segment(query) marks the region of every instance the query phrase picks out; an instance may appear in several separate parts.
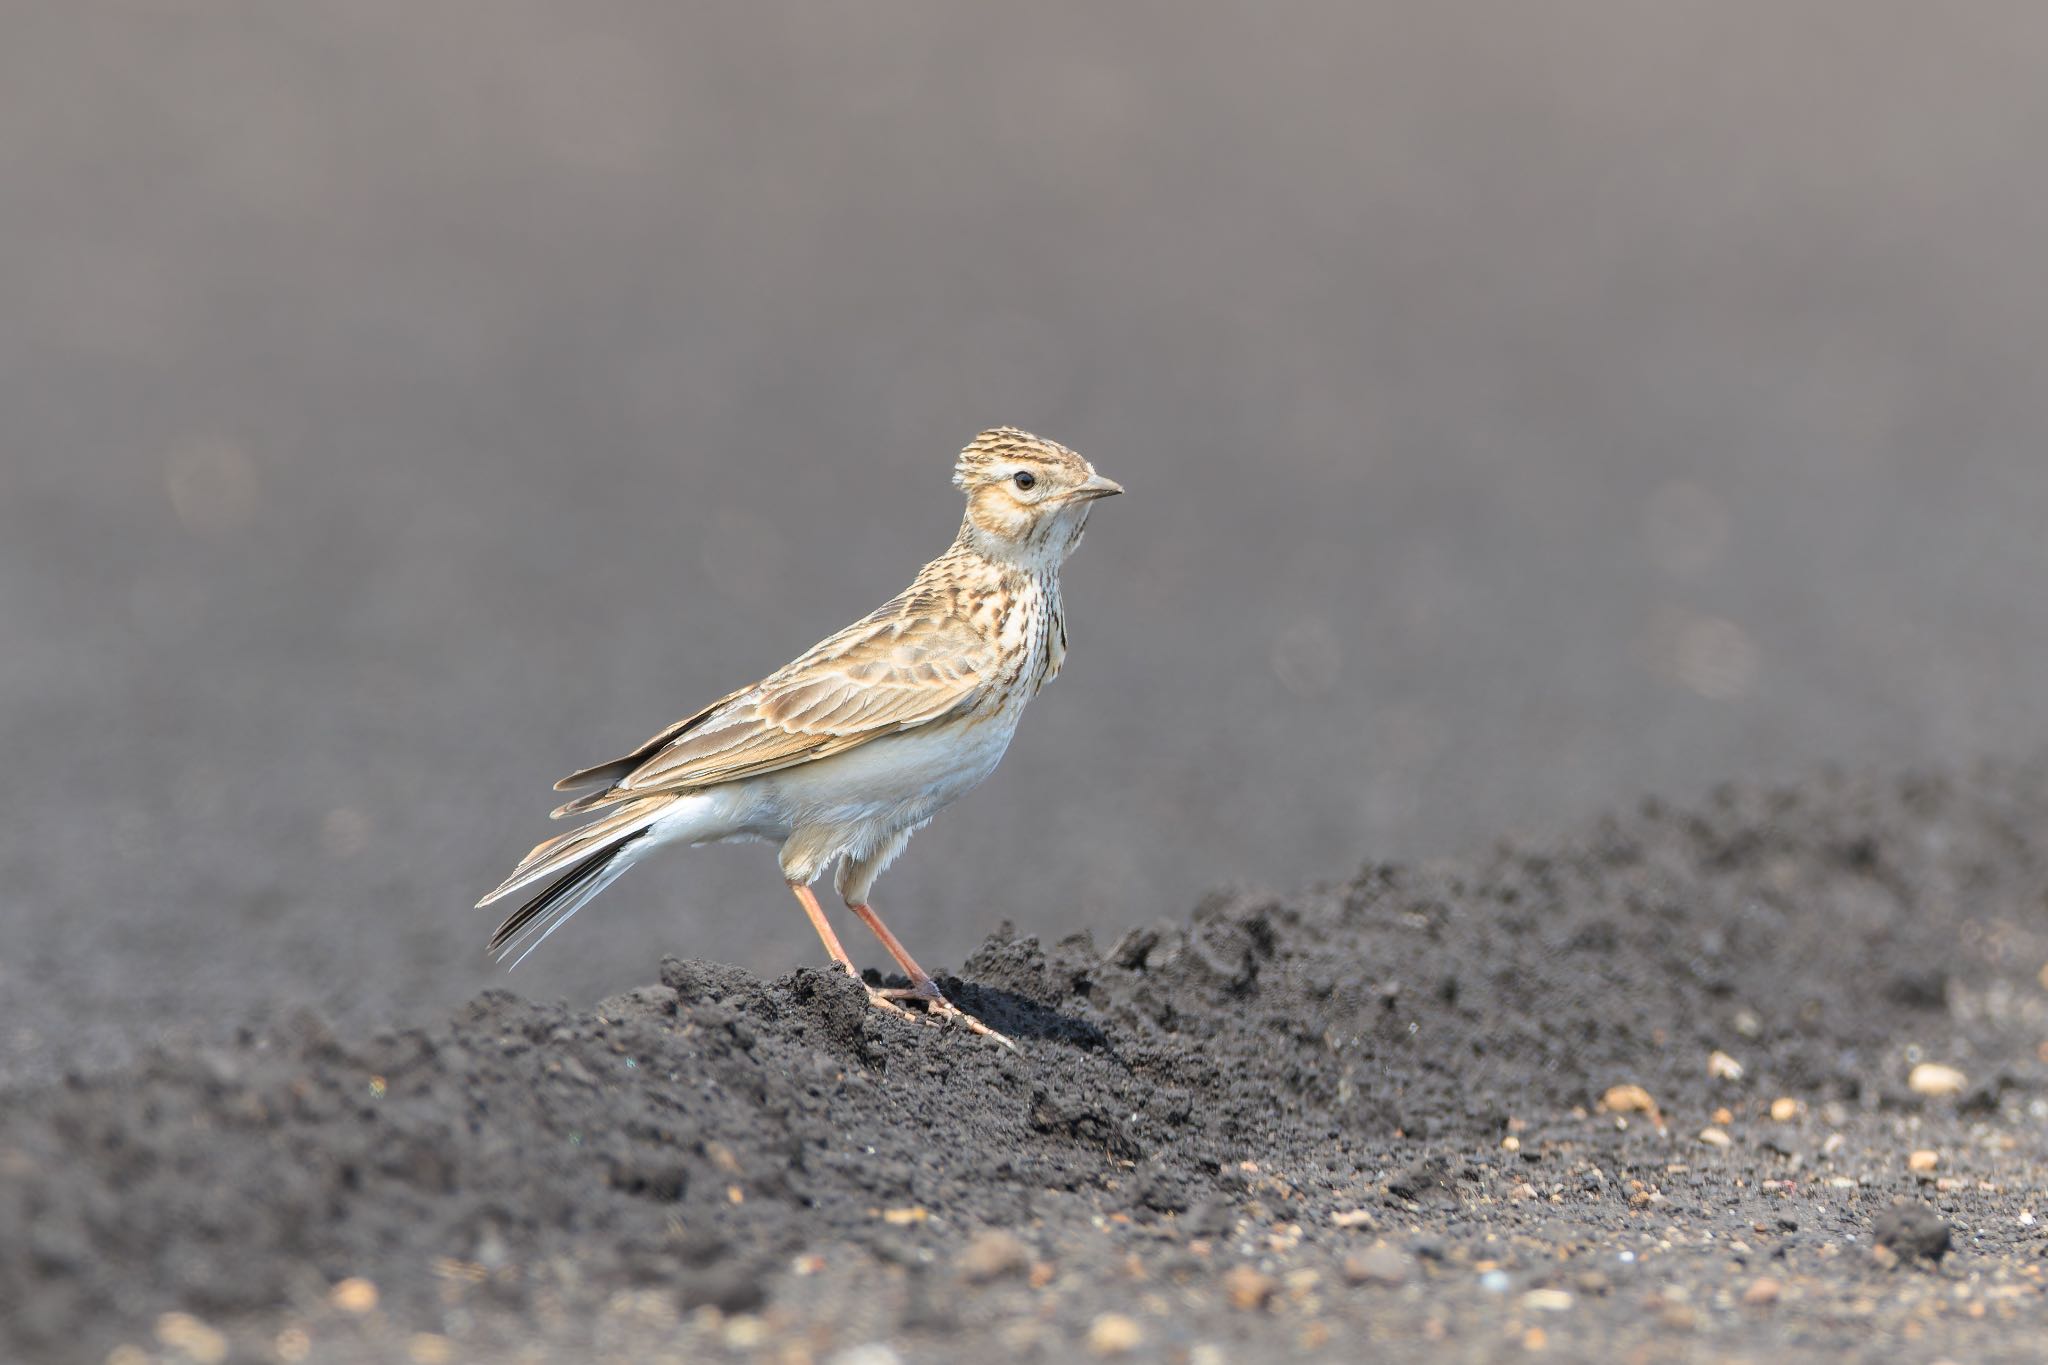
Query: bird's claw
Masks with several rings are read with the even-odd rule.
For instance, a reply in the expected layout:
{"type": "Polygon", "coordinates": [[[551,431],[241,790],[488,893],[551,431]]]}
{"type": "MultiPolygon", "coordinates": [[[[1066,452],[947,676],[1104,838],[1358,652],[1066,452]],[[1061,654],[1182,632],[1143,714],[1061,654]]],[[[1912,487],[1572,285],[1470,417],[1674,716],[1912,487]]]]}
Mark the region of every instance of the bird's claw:
{"type": "Polygon", "coordinates": [[[1010,1038],[957,1007],[930,981],[907,987],[879,988],[869,987],[870,998],[873,1003],[901,1016],[918,1019],[936,1025],[951,1022],[964,1026],[974,1033],[989,1038],[1014,1052],[1018,1048],[1010,1038]],[[915,1001],[924,1008],[914,1011],[903,1007],[902,1001],[915,1001]]]}
{"type": "Polygon", "coordinates": [[[925,1015],[905,1008],[890,996],[889,992],[870,986],[867,991],[871,1005],[886,1012],[908,1020],[923,1020],[925,1015]]]}

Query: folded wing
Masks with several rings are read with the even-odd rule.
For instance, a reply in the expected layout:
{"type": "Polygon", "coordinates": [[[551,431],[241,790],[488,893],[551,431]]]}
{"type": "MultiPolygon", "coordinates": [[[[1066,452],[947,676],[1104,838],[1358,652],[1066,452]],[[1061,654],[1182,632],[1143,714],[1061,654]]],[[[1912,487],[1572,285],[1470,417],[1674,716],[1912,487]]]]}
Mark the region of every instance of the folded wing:
{"type": "Polygon", "coordinates": [[[631,754],[563,779],[558,790],[600,782],[606,785],[557,808],[558,817],[649,795],[681,793],[762,774],[845,751],[883,736],[918,728],[966,711],[993,680],[1000,662],[994,646],[957,618],[926,612],[906,612],[900,600],[827,640],[756,685],[734,693],[654,737],[631,754]]]}

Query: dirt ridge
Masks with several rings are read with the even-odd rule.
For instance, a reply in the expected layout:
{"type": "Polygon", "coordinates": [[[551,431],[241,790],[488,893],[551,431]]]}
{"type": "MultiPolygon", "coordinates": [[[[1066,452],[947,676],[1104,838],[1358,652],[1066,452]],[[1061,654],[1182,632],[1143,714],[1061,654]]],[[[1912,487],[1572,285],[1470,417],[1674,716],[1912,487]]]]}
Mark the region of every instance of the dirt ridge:
{"type": "MultiPolygon", "coordinates": [[[[1998,764],[1953,776],[1820,779],[1801,788],[1727,788],[1696,812],[1650,804],[1550,848],[1502,845],[1481,857],[1425,868],[1371,865],[1349,882],[1282,895],[1235,890],[1099,945],[1085,934],[1048,946],[1005,929],[947,980],[959,1003],[1019,1040],[1020,1052],[874,1013],[855,984],[814,969],[763,982],[733,968],[665,959],[659,982],[581,1010],[490,991],[450,1019],[361,1041],[341,1040],[310,1014],[228,1045],[157,1052],[131,1070],[8,1095],[0,1129],[0,1347],[28,1358],[100,1358],[174,1308],[263,1337],[282,1321],[319,1323],[322,1351],[375,1358],[383,1332],[426,1331],[481,1351],[492,1341],[576,1342],[637,1303],[615,1336],[754,1353],[728,1326],[753,1321],[824,1350],[867,1334],[907,1349],[976,1333],[1016,1354],[1069,1350],[1089,1323],[1151,1292],[1116,1276],[1198,1289],[1231,1265],[1334,1282],[1364,1233],[1407,1260],[1410,1289],[1446,1275],[1480,1319],[1508,1311],[1447,1268],[1499,1260],[1474,1250],[1538,1176],[1557,1175],[1558,1196],[1510,1219],[1531,1285],[1574,1284],[1638,1208],[1622,1173],[1692,1165],[1691,1131],[1717,1109],[1749,1116],[1778,1095],[1840,1122],[1740,1133],[1720,1186],[1690,1199],[1660,1192],[1660,1215],[1741,1219],[1771,1169],[1797,1182],[1881,1148],[1897,1125],[2016,1130],[2045,1091],[2037,969],[2048,960],[2048,781],[2040,764],[1998,764]],[[1028,1339],[1032,1290],[1009,1281],[963,1290],[943,1270],[993,1230],[1021,1236],[1073,1316],[1028,1339]],[[1934,1106],[1907,1086],[1908,1060],[1926,1053],[1960,1065],[1970,1088],[1934,1106]],[[1617,1127],[1597,1110],[1618,1082],[1644,1085],[1671,1122],[1617,1127]],[[374,1321],[332,1307],[329,1287],[354,1275],[380,1286],[374,1321]],[[1706,1057],[1741,1054],[1740,1079],[1710,1076],[1706,1057]],[[1535,1244],[1579,1268],[1545,1277],[1535,1244]]],[[[1313,1357],[1325,1345],[1215,1297],[1214,1311],[1135,1317],[1143,1350],[1177,1351],[1236,1332],[1313,1357]]],[[[1853,1241],[1891,1197],[1927,1191],[1891,1168],[1853,1172],[1859,1201],[1826,1224],[1853,1241]]],[[[1399,1316],[1358,1290],[1319,1298],[1330,1321],[1397,1333],[1399,1316]]],[[[1964,1242],[1964,1256],[2040,1256],[2018,1224],[1964,1242]]],[[[1586,1330],[1657,1332],[1662,1309],[1586,1330]]],[[[1429,1336],[1430,1305],[1405,1299],[1413,1341],[1429,1336]]],[[[1969,1189],[1947,1211],[1970,1227],[1969,1189]]],[[[2040,1132],[2013,1159],[2039,1162],[2040,1132]]]]}

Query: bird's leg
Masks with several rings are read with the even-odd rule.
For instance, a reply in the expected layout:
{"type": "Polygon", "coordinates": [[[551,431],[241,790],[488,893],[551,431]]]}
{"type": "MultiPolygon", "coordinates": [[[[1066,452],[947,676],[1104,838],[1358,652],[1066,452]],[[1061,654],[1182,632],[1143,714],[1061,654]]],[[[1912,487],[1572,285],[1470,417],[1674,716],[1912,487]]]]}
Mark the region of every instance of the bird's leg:
{"type": "Polygon", "coordinates": [[[928,972],[919,965],[871,906],[862,903],[849,906],[874,933],[884,947],[913,983],[911,991],[918,998],[930,1001],[943,1000],[943,995],[928,972]]]}
{"type": "Polygon", "coordinates": [[[929,1013],[958,1021],[974,1032],[992,1038],[1015,1051],[1015,1045],[1009,1038],[959,1009],[948,1000],[929,973],[922,968],[871,907],[863,902],[849,906],[874,933],[912,982],[909,989],[884,992],[892,998],[920,1000],[924,1003],[929,1013]]]}
{"type": "Polygon", "coordinates": [[[849,976],[863,984],[873,1005],[905,1017],[917,1017],[876,988],[866,985],[827,919],[814,894],[807,885],[792,881],[788,885],[801,904],[834,963],[849,976]]]}

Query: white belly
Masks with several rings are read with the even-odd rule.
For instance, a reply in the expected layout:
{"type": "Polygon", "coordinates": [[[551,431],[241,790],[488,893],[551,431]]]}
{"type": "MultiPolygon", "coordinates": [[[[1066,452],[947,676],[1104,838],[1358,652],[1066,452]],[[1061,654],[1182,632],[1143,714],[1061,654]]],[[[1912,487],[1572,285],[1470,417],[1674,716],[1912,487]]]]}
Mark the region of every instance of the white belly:
{"type": "Polygon", "coordinates": [[[759,778],[761,805],[775,813],[785,828],[864,825],[891,830],[921,823],[985,779],[999,763],[1016,728],[1015,714],[881,738],[836,756],[759,778]]]}
{"type": "Polygon", "coordinates": [[[655,844],[698,844],[737,841],[783,842],[802,829],[826,834],[825,842],[845,848],[871,845],[893,832],[918,826],[990,775],[1006,751],[1022,709],[1018,707],[1006,715],[881,738],[834,756],[685,796],[655,822],[655,844]]]}

